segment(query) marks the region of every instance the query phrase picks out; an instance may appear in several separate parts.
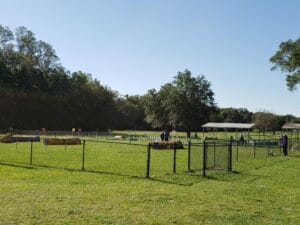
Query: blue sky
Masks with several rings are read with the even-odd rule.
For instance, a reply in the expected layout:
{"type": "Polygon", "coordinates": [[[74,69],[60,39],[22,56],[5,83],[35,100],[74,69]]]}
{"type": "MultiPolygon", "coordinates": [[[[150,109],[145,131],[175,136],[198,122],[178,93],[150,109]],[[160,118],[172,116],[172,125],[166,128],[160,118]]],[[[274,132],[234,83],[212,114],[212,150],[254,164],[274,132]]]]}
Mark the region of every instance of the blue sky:
{"type": "Polygon", "coordinates": [[[63,65],[72,72],[79,70],[90,73],[103,84],[108,86],[122,94],[144,94],[151,88],[159,89],[161,85],[171,81],[178,71],[189,69],[195,75],[203,75],[211,82],[217,104],[221,107],[243,107],[253,111],[267,110],[279,114],[293,114],[300,117],[300,87],[294,92],[288,91],[285,82],[285,76],[279,71],[270,71],[271,65],[269,59],[278,49],[278,45],[283,41],[300,38],[299,24],[300,20],[300,1],[294,0],[191,0],[109,0],[105,1],[97,0],[72,1],[68,0],[0,0],[0,24],[8,26],[12,29],[22,25],[33,31],[38,39],[44,40],[53,46],[63,65]]]}

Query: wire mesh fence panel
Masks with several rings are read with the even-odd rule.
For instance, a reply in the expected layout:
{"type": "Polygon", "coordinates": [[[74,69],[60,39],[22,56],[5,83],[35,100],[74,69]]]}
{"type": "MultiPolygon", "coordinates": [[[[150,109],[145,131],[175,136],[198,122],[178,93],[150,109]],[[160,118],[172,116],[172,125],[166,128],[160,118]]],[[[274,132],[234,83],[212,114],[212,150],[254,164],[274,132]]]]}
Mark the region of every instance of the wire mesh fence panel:
{"type": "Polygon", "coordinates": [[[164,176],[164,175],[173,173],[174,159],[174,151],[171,149],[152,149],[151,152],[150,174],[151,177],[159,177],[164,176]]]}
{"type": "Polygon", "coordinates": [[[295,138],[290,138],[289,141],[289,151],[299,151],[300,149],[300,134],[298,138],[297,137],[295,138]]]}
{"type": "Polygon", "coordinates": [[[206,144],[207,148],[206,152],[207,156],[206,161],[206,169],[217,170],[227,170],[228,168],[228,164],[229,156],[228,152],[229,144],[225,142],[224,143],[218,142],[207,142],[206,144]]]}
{"type": "Polygon", "coordinates": [[[199,144],[193,143],[191,143],[190,150],[190,167],[191,171],[201,171],[203,168],[203,143],[199,144]]]}
{"type": "Polygon", "coordinates": [[[95,142],[87,141],[85,148],[85,156],[84,169],[90,171],[122,175],[145,177],[146,165],[146,155],[147,145],[141,145],[123,144],[116,142],[109,142],[101,141],[95,142]]]}
{"type": "Polygon", "coordinates": [[[18,142],[14,143],[0,143],[0,161],[4,163],[22,164],[27,165],[29,164],[30,158],[30,150],[31,142],[18,142]]]}
{"type": "Polygon", "coordinates": [[[278,140],[265,140],[261,141],[254,141],[245,145],[239,145],[236,141],[233,145],[233,160],[236,161],[240,161],[244,159],[253,158],[261,159],[262,158],[273,156],[278,156],[282,155],[282,149],[279,145],[277,141],[278,140]]]}
{"type": "Polygon", "coordinates": [[[36,143],[38,144],[34,144],[33,153],[33,165],[43,166],[47,167],[67,169],[78,170],[81,168],[82,149],[82,145],[45,145],[42,143],[36,143]]]}
{"type": "Polygon", "coordinates": [[[248,159],[253,157],[253,146],[247,145],[240,145],[240,144],[235,142],[232,146],[232,157],[233,161],[240,161],[244,159],[248,159]]]}
{"type": "Polygon", "coordinates": [[[262,159],[267,157],[268,155],[269,157],[269,152],[270,148],[269,150],[268,146],[260,145],[256,145],[258,146],[255,146],[254,158],[258,159],[262,159]]]}

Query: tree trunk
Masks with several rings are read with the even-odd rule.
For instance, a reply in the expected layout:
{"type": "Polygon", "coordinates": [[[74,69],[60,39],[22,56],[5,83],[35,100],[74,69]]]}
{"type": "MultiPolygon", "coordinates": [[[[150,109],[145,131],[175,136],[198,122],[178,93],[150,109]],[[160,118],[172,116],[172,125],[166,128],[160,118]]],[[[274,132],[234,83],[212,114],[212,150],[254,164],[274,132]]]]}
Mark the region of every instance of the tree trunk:
{"type": "Polygon", "coordinates": [[[191,133],[190,129],[187,129],[186,131],[186,135],[188,139],[191,137],[191,133]]]}

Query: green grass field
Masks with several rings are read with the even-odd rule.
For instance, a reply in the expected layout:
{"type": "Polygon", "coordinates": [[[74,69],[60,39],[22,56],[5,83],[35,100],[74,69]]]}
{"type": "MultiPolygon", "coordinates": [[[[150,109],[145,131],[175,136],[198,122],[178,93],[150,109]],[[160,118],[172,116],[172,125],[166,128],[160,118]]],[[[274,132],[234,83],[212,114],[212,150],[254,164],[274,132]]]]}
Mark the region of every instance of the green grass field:
{"type": "MultiPolygon", "coordinates": [[[[194,173],[187,173],[187,150],[177,150],[177,174],[172,174],[173,158],[173,151],[152,151],[151,172],[151,179],[145,179],[146,165],[146,146],[121,145],[116,143],[102,143],[86,142],[85,171],[81,171],[82,163],[82,145],[76,146],[50,146],[46,149],[42,143],[33,143],[33,166],[29,166],[30,143],[6,144],[0,144],[0,197],[1,201],[0,210],[0,224],[273,224],[300,224],[300,180],[299,176],[300,168],[300,152],[294,151],[287,158],[279,155],[267,157],[267,149],[256,149],[262,154],[253,159],[253,148],[239,148],[239,161],[236,160],[236,152],[233,148],[233,172],[215,171],[209,171],[207,177],[201,177],[201,171],[194,173]]],[[[201,154],[200,147],[195,146],[191,149],[195,159],[192,163],[201,167],[201,154]]]]}

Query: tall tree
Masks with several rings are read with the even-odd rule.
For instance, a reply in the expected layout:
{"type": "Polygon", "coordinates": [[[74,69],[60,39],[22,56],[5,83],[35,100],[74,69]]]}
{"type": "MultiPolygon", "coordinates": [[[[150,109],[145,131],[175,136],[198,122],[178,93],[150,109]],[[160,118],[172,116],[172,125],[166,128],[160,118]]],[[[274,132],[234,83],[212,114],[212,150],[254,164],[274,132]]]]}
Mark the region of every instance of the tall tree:
{"type": "Polygon", "coordinates": [[[214,94],[210,87],[210,83],[206,80],[204,76],[199,76],[193,77],[189,69],[182,72],[179,72],[172,82],[164,85],[161,88],[157,93],[155,90],[150,90],[146,96],[145,113],[146,111],[146,120],[151,123],[152,126],[157,127],[166,127],[170,126],[174,128],[185,129],[189,138],[191,129],[199,129],[202,123],[206,122],[208,120],[210,112],[214,106],[214,94]]]}
{"type": "Polygon", "coordinates": [[[261,112],[256,112],[254,115],[254,120],[257,127],[258,127],[260,131],[264,132],[269,131],[275,131],[279,129],[280,129],[280,125],[278,117],[275,114],[265,111],[261,112]]]}
{"type": "Polygon", "coordinates": [[[220,117],[222,122],[240,123],[244,123],[251,122],[252,120],[252,113],[247,110],[249,109],[243,108],[221,108],[220,110],[219,108],[220,117]]]}
{"type": "Polygon", "coordinates": [[[162,93],[158,93],[155,89],[152,89],[148,91],[148,92],[144,97],[144,107],[146,116],[144,120],[154,128],[165,128],[169,126],[168,115],[167,109],[164,107],[163,103],[164,99],[162,95],[162,93]]]}
{"type": "Polygon", "coordinates": [[[272,56],[270,60],[275,65],[270,69],[274,70],[278,68],[279,67],[283,72],[287,73],[286,75],[286,79],[287,85],[289,89],[291,91],[296,89],[296,85],[300,83],[300,39],[298,39],[294,41],[293,40],[289,40],[285,42],[282,42],[279,46],[279,50],[272,56]]]}
{"type": "Polygon", "coordinates": [[[14,37],[13,32],[7,27],[3,27],[5,26],[0,25],[0,48],[4,48],[6,44],[14,39],[14,37]]]}

